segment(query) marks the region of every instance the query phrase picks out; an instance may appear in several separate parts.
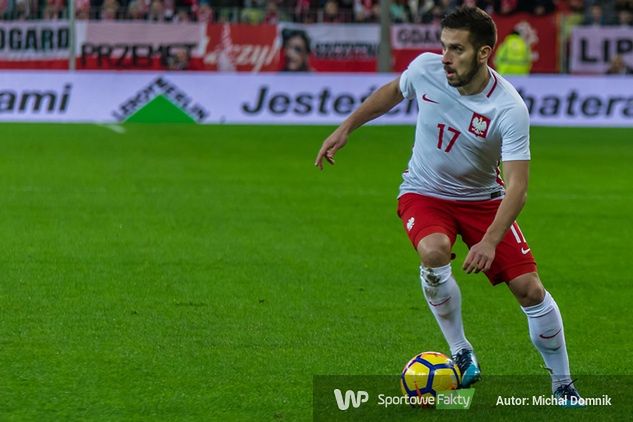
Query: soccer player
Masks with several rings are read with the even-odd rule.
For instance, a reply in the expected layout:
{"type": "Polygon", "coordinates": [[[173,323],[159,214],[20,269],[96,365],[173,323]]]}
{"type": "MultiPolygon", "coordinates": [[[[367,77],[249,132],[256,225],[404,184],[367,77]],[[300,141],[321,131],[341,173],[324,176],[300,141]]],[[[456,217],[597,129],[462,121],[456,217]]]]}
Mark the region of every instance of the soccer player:
{"type": "Polygon", "coordinates": [[[568,403],[579,396],[571,379],[560,311],[552,296],[543,287],[529,246],[515,220],[526,202],[529,161],[529,116],[526,106],[513,86],[487,65],[496,42],[496,26],[488,14],[478,8],[462,7],[443,18],[441,33],[442,55],[425,53],[417,57],[399,77],[378,89],[325,140],[316,158],[315,165],[323,170],[323,159],[333,165],[335,153],[346,144],[349,133],[369,121],[384,114],[405,98],[417,100],[419,108],[413,153],[403,177],[398,200],[398,214],[409,237],[421,260],[420,274],[423,293],[450,348],[452,356],[463,374],[462,387],[468,387],[480,379],[480,368],[471,345],[464,333],[461,311],[461,293],[451,270],[452,248],[458,234],[470,249],[462,265],[466,273],[484,272],[493,286],[504,282],[517,299],[527,317],[530,336],[551,374],[553,395],[568,403]],[[503,164],[505,182],[500,178],[499,163],[503,164]]]}

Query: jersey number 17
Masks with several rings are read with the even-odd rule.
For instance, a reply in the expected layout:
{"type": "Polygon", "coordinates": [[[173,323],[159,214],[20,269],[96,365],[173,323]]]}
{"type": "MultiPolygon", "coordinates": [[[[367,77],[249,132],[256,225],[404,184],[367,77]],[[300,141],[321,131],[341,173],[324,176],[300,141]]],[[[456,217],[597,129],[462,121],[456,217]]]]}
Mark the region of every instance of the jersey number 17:
{"type": "MultiPolygon", "coordinates": [[[[457,140],[461,133],[460,131],[449,126],[447,130],[453,134],[447,145],[445,151],[446,153],[450,152],[450,151],[457,140]]],[[[444,133],[446,125],[440,122],[437,126],[439,130],[437,148],[442,150],[443,143],[444,133]]]]}

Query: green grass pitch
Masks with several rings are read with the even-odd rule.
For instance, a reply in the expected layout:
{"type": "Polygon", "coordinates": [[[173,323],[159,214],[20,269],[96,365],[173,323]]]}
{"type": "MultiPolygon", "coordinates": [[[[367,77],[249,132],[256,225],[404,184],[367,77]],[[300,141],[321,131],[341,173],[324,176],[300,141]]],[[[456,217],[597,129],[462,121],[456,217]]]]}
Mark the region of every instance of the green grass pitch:
{"type": "MultiPolygon", "coordinates": [[[[358,130],[337,157],[337,164],[321,173],[313,167],[314,156],[331,127],[127,125],[123,134],[95,125],[33,125],[3,124],[0,129],[1,256],[0,305],[0,420],[311,420],[313,375],[397,375],[406,361],[420,351],[448,349],[419,291],[418,261],[395,213],[397,189],[411,150],[413,127],[368,127],[358,130]]],[[[533,128],[531,180],[528,202],[519,221],[538,262],[542,281],[559,303],[564,319],[571,366],[583,386],[583,377],[631,375],[632,284],[633,146],[630,129],[533,128]]],[[[530,343],[525,317],[506,286],[491,287],[482,275],[465,276],[459,268],[466,251],[458,242],[455,273],[462,289],[465,329],[477,352],[485,375],[543,375],[542,361],[530,343]]]]}

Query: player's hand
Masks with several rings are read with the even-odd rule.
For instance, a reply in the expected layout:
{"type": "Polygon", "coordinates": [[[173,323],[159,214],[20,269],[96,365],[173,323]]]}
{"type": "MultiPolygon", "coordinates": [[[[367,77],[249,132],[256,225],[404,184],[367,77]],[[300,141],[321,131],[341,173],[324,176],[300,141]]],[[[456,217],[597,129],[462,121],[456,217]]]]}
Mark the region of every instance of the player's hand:
{"type": "Polygon", "coordinates": [[[338,150],[344,147],[347,142],[347,134],[344,130],[339,127],[323,142],[322,146],[317,155],[314,165],[318,167],[323,171],[323,159],[325,158],[331,165],[335,164],[334,156],[338,150]]]}
{"type": "Polygon", "coordinates": [[[496,246],[489,242],[483,240],[471,247],[465,260],[463,266],[464,271],[467,273],[478,273],[481,271],[485,272],[490,269],[495,257],[496,246]]]}

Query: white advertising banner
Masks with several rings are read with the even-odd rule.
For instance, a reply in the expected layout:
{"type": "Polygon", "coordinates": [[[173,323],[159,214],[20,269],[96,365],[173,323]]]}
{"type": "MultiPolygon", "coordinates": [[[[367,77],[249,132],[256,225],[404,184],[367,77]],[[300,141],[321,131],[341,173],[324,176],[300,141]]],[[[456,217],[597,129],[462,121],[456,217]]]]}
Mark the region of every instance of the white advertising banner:
{"type": "Polygon", "coordinates": [[[181,23],[177,25],[169,23],[156,23],[129,21],[79,21],[77,25],[77,38],[76,45],[77,65],[79,69],[88,69],[103,70],[112,69],[123,70],[127,69],[158,70],[165,69],[167,60],[182,52],[188,61],[201,60],[205,52],[207,40],[206,33],[206,24],[192,23],[181,23]]]}
{"type": "Polygon", "coordinates": [[[69,57],[70,34],[69,28],[67,23],[63,21],[22,21],[10,22],[0,22],[0,60],[50,59],[66,59],[69,57]]]}
{"type": "Polygon", "coordinates": [[[574,73],[585,73],[602,74],[606,73],[610,63],[616,55],[620,55],[629,68],[633,68],[633,27],[627,27],[623,26],[619,27],[580,26],[574,28],[571,36],[570,55],[570,71],[574,73]]]}
{"type": "Polygon", "coordinates": [[[428,51],[442,50],[440,39],[441,28],[439,24],[429,24],[425,25],[415,24],[399,24],[391,26],[391,41],[393,49],[412,49],[428,51]]]}
{"type": "Polygon", "coordinates": [[[318,25],[310,24],[306,25],[296,24],[286,24],[281,28],[301,29],[305,31],[311,41],[312,48],[316,57],[326,59],[338,59],[347,60],[357,58],[363,59],[377,56],[378,45],[380,38],[380,29],[378,25],[374,24],[358,24],[354,25],[344,24],[324,24],[318,25]]]}
{"type": "MultiPolygon", "coordinates": [[[[1,72],[0,77],[0,121],[43,122],[89,122],[102,123],[170,120],[175,114],[190,121],[206,124],[228,123],[241,124],[338,124],[375,89],[394,78],[394,74],[306,74],[261,74],[256,76],[245,74],[206,74],[191,72],[133,72],[1,72]]],[[[633,78],[624,76],[601,77],[532,76],[512,79],[530,110],[532,124],[547,126],[614,126],[633,127],[633,78]]],[[[415,124],[418,106],[413,101],[404,101],[376,122],[383,124],[415,124]]]]}
{"type": "Polygon", "coordinates": [[[508,78],[518,91],[524,100],[528,108],[532,125],[543,126],[604,126],[633,127],[633,77],[624,75],[610,76],[585,76],[552,75],[548,76],[537,76],[508,78]]]}
{"type": "Polygon", "coordinates": [[[376,72],[378,51],[380,40],[380,27],[376,24],[288,24],[284,23],[279,25],[279,33],[281,37],[281,43],[285,44],[284,40],[294,32],[296,37],[298,31],[302,36],[310,46],[310,69],[319,72],[376,72]]]}
{"type": "Polygon", "coordinates": [[[206,36],[206,25],[198,23],[181,23],[177,24],[156,22],[152,23],[141,21],[79,21],[77,25],[77,42],[79,54],[83,45],[87,44],[98,50],[100,45],[132,45],[136,44],[149,45],[156,49],[164,45],[177,44],[192,44],[192,55],[197,57],[204,55],[204,47],[199,44],[206,36]]]}

